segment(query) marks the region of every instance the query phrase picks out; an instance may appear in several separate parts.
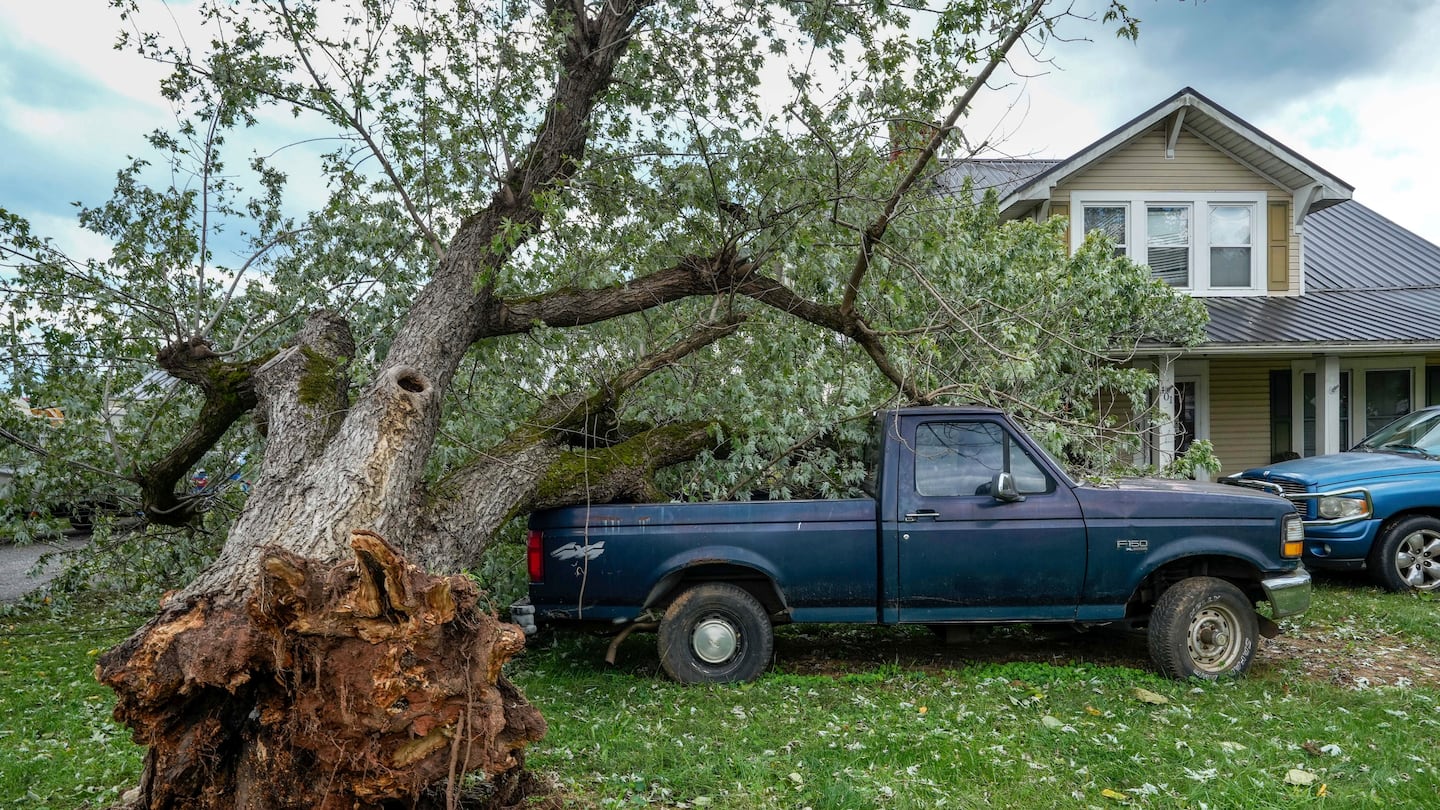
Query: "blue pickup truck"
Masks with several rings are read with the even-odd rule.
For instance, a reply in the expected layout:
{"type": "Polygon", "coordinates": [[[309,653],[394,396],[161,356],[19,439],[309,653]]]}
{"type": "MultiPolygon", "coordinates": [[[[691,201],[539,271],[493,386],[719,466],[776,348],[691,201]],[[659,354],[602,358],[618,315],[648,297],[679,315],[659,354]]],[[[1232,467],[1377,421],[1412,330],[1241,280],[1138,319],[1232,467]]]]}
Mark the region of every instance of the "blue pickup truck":
{"type": "Polygon", "coordinates": [[[1247,470],[1229,478],[1226,482],[1262,488],[1293,500],[1305,520],[1305,564],[1318,569],[1351,570],[1366,569],[1376,583],[1392,591],[1440,590],[1440,406],[1410,413],[1383,427],[1346,452],[1299,459],[1247,470]]]}
{"type": "Polygon", "coordinates": [[[1291,502],[1251,489],[1165,480],[1132,480],[1101,486],[1081,485],[1004,413],[991,408],[904,408],[877,413],[867,453],[869,497],[859,499],[573,506],[537,512],[529,518],[529,596],[511,607],[512,619],[531,633],[540,625],[606,624],[626,634],[635,629],[657,630],[661,665],[677,681],[695,683],[751,680],[764,672],[773,654],[772,625],[789,622],[962,625],[1024,622],[1147,627],[1150,654],[1161,672],[1176,678],[1239,675],[1250,666],[1260,636],[1279,632],[1273,619],[1300,613],[1310,605],[1310,577],[1301,564],[1302,525],[1291,502]],[[1259,601],[1270,603],[1270,618],[1255,613],[1259,601]]]}

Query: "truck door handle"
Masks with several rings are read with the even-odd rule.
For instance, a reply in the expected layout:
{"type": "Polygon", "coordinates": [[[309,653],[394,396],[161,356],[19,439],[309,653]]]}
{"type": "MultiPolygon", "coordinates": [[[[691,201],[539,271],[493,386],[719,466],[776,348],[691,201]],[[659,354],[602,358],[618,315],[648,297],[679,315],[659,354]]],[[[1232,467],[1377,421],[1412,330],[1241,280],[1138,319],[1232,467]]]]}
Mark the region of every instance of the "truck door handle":
{"type": "Polygon", "coordinates": [[[922,509],[915,512],[907,513],[905,517],[906,522],[914,522],[921,518],[938,519],[940,515],[937,510],[929,509],[922,509]]]}

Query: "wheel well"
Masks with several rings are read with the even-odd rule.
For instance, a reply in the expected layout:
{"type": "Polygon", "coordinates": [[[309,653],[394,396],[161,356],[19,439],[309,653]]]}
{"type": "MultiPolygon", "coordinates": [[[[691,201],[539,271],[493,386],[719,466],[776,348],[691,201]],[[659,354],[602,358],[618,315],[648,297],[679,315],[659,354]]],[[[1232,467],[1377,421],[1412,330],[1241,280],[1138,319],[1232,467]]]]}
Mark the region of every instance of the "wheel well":
{"type": "Polygon", "coordinates": [[[1266,598],[1260,583],[1262,577],[1260,571],[1251,563],[1237,558],[1221,556],[1200,556],[1183,558],[1166,563],[1148,575],[1136,590],[1127,604],[1127,616],[1142,616],[1148,614],[1158,599],[1168,588],[1188,578],[1200,576],[1208,576],[1228,581],[1237,586],[1254,603],[1266,598]]]}
{"type": "Polygon", "coordinates": [[[1384,519],[1375,535],[1377,544],[1386,532],[1397,523],[1411,517],[1422,516],[1440,520],[1440,508],[1418,507],[1399,512],[1384,519]]]}
{"type": "Polygon", "coordinates": [[[744,566],[728,563],[698,563],[686,567],[666,576],[652,588],[644,603],[644,609],[662,611],[682,592],[690,586],[706,582],[725,582],[741,587],[757,599],[770,615],[782,613],[787,609],[782,595],[772,579],[761,571],[744,566]]]}

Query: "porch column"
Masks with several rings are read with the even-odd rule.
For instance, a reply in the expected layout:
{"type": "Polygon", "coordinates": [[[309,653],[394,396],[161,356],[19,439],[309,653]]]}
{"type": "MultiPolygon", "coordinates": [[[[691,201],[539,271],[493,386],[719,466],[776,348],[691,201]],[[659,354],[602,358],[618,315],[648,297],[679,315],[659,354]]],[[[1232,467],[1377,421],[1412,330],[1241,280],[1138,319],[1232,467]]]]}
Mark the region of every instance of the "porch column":
{"type": "Polygon", "coordinates": [[[1315,411],[1316,436],[1315,451],[1317,455],[1341,452],[1340,441],[1340,364],[1338,355],[1316,355],[1316,378],[1315,411]]]}
{"type": "Polygon", "coordinates": [[[1175,381],[1174,358],[1168,355],[1157,358],[1156,369],[1158,380],[1158,400],[1157,404],[1159,412],[1154,430],[1155,452],[1154,464],[1163,469],[1175,459],[1176,438],[1175,423],[1175,381]]]}

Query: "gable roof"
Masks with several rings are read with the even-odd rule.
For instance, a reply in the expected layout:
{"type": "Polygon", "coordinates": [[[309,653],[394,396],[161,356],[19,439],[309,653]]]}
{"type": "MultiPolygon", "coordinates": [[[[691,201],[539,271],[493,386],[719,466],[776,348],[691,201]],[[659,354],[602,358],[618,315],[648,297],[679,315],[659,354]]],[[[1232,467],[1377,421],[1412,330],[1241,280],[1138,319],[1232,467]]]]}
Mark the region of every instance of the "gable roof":
{"type": "Polygon", "coordinates": [[[1440,248],[1350,198],[1354,188],[1192,89],[1188,86],[1067,159],[972,159],[949,162],[935,181],[940,193],[958,193],[969,178],[976,198],[992,188],[1000,197],[1001,218],[1018,218],[1049,199],[1055,185],[1114,153],[1162,124],[1174,141],[1181,128],[1282,188],[1289,189],[1305,214],[1302,232],[1303,284],[1301,296],[1202,297],[1210,316],[1205,342],[1191,351],[1199,355],[1262,350],[1268,353],[1310,354],[1317,351],[1440,350],[1440,248]]]}
{"type": "Polygon", "coordinates": [[[1171,133],[1171,145],[1181,128],[1272,183],[1290,191],[1307,214],[1351,198],[1353,187],[1188,86],[1068,158],[1057,161],[984,161],[990,164],[1013,163],[1012,169],[1022,168],[1019,164],[1047,164],[1027,179],[995,184],[1001,195],[1001,216],[1013,217],[1049,199],[1054,186],[1110,155],[1163,122],[1171,133]]]}

